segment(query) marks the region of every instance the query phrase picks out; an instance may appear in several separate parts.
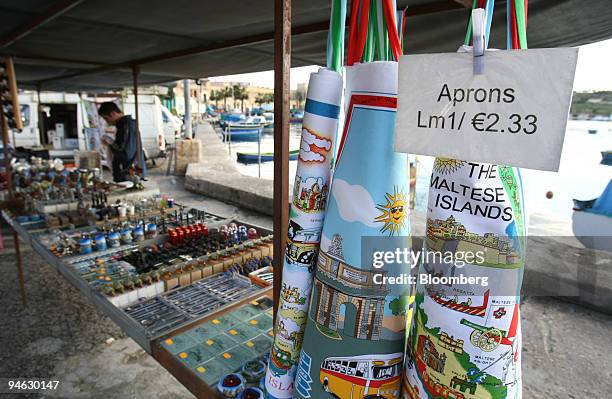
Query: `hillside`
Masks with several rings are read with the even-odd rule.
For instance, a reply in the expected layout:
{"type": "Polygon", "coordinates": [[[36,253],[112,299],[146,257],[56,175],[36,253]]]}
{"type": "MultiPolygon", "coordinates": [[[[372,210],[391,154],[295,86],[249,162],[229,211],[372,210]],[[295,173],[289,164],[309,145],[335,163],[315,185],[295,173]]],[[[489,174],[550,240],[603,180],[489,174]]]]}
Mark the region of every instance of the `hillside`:
{"type": "Polygon", "coordinates": [[[580,115],[588,115],[588,117],[603,116],[610,117],[612,114],[612,91],[600,91],[596,92],[575,92],[572,100],[571,113],[574,118],[580,115]]]}

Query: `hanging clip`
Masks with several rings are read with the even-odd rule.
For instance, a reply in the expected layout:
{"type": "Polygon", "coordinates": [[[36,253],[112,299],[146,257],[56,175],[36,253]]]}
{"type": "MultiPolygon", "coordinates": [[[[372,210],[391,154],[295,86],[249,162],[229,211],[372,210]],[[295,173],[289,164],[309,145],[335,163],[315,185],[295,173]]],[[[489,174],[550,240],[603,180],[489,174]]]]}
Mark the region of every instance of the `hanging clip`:
{"type": "Polygon", "coordinates": [[[474,61],[473,68],[474,74],[483,74],[484,72],[485,39],[485,24],[486,20],[485,11],[483,8],[477,8],[472,10],[472,22],[473,44],[473,53],[474,61]]]}

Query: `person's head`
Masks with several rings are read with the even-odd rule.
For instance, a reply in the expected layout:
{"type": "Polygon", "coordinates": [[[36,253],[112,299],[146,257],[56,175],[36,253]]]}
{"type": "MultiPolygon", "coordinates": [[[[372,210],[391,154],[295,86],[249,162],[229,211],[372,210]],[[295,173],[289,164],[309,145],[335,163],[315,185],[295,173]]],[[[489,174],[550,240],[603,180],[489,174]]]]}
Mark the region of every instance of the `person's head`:
{"type": "Polygon", "coordinates": [[[98,114],[110,125],[115,125],[118,120],[123,117],[123,113],[116,103],[112,102],[105,102],[100,105],[98,110],[98,114]]]}

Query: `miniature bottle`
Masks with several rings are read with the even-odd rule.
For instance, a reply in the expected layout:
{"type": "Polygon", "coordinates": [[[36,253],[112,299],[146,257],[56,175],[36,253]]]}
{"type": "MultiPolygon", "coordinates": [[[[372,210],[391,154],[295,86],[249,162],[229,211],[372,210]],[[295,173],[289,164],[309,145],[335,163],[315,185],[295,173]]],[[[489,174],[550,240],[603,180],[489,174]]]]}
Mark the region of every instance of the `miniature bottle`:
{"type": "Polygon", "coordinates": [[[108,235],[108,245],[112,248],[116,248],[120,246],[121,244],[120,239],[121,241],[121,237],[119,233],[115,231],[111,231],[108,235]]]}
{"type": "Polygon", "coordinates": [[[92,253],[92,242],[90,238],[86,236],[84,236],[79,242],[80,249],[80,253],[83,254],[88,254],[92,253]]]}

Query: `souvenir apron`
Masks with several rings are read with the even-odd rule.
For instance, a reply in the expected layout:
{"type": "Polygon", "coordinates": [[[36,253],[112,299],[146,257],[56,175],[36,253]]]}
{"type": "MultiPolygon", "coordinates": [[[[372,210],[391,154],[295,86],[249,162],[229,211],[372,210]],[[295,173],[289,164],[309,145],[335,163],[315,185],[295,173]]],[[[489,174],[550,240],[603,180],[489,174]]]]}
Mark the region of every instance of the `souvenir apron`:
{"type": "Polygon", "coordinates": [[[499,399],[520,397],[520,338],[519,294],[524,262],[524,212],[522,206],[521,183],[517,168],[436,158],[430,184],[424,255],[428,256],[419,270],[413,325],[408,341],[403,392],[404,398],[417,399],[448,397],[471,399],[499,399]]]}
{"type": "MultiPolygon", "coordinates": [[[[420,267],[417,288],[411,332],[408,338],[402,392],[404,399],[454,398],[471,399],[521,399],[521,336],[519,302],[525,256],[525,241],[526,231],[521,179],[518,168],[441,158],[436,158],[430,182],[424,255],[434,255],[425,259],[420,267]]],[[[517,20],[523,33],[512,38],[512,48],[523,47],[524,32],[524,11],[519,11],[523,16],[508,24],[515,34],[517,20]]],[[[493,9],[493,0],[486,3],[489,28],[493,9]]],[[[509,16],[515,14],[514,2],[508,2],[509,16]]],[[[523,2],[516,2],[522,10],[523,2]]],[[[469,41],[469,30],[465,45],[469,41]]]]}
{"type": "Polygon", "coordinates": [[[374,269],[371,262],[364,262],[362,258],[362,240],[371,237],[404,237],[404,244],[408,244],[409,226],[407,210],[408,183],[406,155],[393,152],[397,85],[397,62],[373,62],[347,67],[347,110],[344,130],[339,147],[329,203],[326,213],[304,342],[297,373],[294,398],[318,398],[360,399],[368,396],[392,399],[399,395],[406,325],[405,312],[398,304],[402,302],[398,294],[374,276],[384,270],[374,269]]]}
{"type": "Polygon", "coordinates": [[[329,200],[330,177],[343,83],[341,75],[337,72],[321,68],[318,72],[311,74],[305,107],[300,150],[291,203],[281,291],[276,320],[274,340],[266,378],[266,390],[269,398],[291,398],[296,365],[301,349],[314,272],[316,256],[320,240],[325,208],[329,200]]]}

